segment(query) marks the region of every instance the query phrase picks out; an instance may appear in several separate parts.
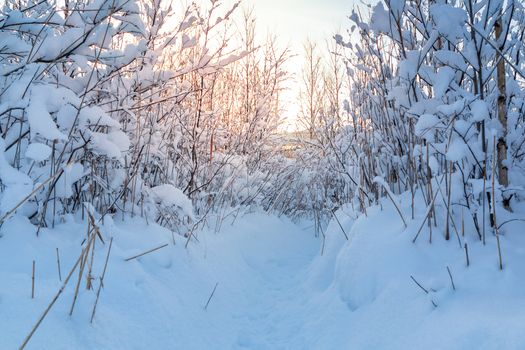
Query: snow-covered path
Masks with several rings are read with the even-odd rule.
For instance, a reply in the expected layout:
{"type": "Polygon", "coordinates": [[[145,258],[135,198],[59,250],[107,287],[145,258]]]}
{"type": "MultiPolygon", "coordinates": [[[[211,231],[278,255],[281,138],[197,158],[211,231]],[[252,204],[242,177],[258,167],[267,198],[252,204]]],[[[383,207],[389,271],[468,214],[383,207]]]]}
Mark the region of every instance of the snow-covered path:
{"type": "MultiPolygon", "coordinates": [[[[302,329],[305,318],[305,306],[308,300],[305,284],[311,262],[319,254],[320,240],[315,237],[308,223],[297,225],[287,220],[256,213],[240,219],[233,225],[225,224],[219,234],[203,233],[199,236],[200,243],[193,246],[189,252],[181,252],[176,256],[182,260],[174,265],[186,268],[171,269],[177,287],[175,293],[180,302],[172,306],[176,311],[176,320],[171,320],[170,328],[181,330],[172,340],[165,340],[170,344],[190,349],[235,349],[298,349],[304,346],[302,329]],[[218,286],[205,312],[203,308],[216,282],[218,286]]],[[[158,346],[165,349],[164,342],[158,346]]]]}
{"type": "MultiPolygon", "coordinates": [[[[313,233],[307,228],[274,218],[270,219],[271,223],[267,220],[253,220],[260,225],[244,221],[233,227],[224,229],[220,240],[224,239],[224,249],[230,250],[229,255],[241,258],[231,260],[221,268],[224,275],[237,274],[237,278],[227,279],[217,287],[217,293],[212,300],[208,311],[219,323],[230,323],[230,329],[226,329],[224,333],[231,332],[233,343],[225,348],[248,349],[290,349],[293,343],[300,343],[301,331],[304,319],[300,314],[304,313],[304,307],[307,301],[304,285],[310,264],[319,251],[320,240],[314,237],[313,233]],[[234,298],[228,297],[230,293],[237,294],[234,298]]],[[[216,248],[220,243],[214,241],[211,245],[216,248]]]]}
{"type": "MultiPolygon", "coordinates": [[[[519,221],[501,240],[506,259],[505,271],[498,271],[493,239],[484,246],[468,235],[471,260],[470,267],[465,266],[463,251],[451,242],[437,239],[431,246],[425,242],[414,244],[410,241],[420,221],[414,220],[405,231],[392,205],[368,209],[368,215],[355,220],[343,211],[338,215],[350,241],[345,239],[339,226],[333,223],[327,227],[324,254],[320,255],[321,239],[315,237],[308,223],[294,224],[290,220],[262,214],[252,214],[241,217],[232,225],[225,223],[218,234],[211,231],[198,233],[198,242],[184,249],[184,239],[178,236],[176,244],[127,262],[126,258],[170,241],[173,236],[165,229],[134,218],[118,223],[106,222],[102,233],[115,238],[106,278],[93,325],[89,321],[95,297],[95,292],[81,288],[73,316],[68,317],[75,285],[68,286],[31,340],[27,349],[95,349],[99,350],[186,349],[248,350],[431,349],[463,350],[468,349],[524,349],[525,345],[520,325],[524,323],[525,301],[522,295],[525,254],[523,231],[525,224],[519,221]],[[409,277],[413,276],[430,291],[425,294],[409,277]],[[452,271],[456,290],[451,287],[447,267],[452,271]],[[205,305],[217,283],[217,288],[205,311],[205,305]]],[[[43,230],[39,238],[34,235],[34,227],[22,219],[16,219],[3,226],[0,242],[0,349],[16,349],[60,287],[56,269],[55,248],[60,248],[63,271],[67,271],[78,256],[84,224],[71,221],[51,230],[43,230]],[[31,263],[28,256],[37,262],[35,299],[30,299],[31,263]]],[[[95,255],[94,276],[99,276],[107,247],[99,247],[95,255]]]]}
{"type": "MultiPolygon", "coordinates": [[[[73,285],[68,286],[29,344],[28,349],[286,349],[301,348],[302,329],[307,296],[304,287],[309,265],[319,252],[320,239],[314,237],[307,223],[297,225],[288,220],[260,214],[253,214],[236,221],[234,225],[224,224],[220,233],[201,232],[198,237],[200,242],[185,250],[182,238],[177,244],[126,263],[125,258],[170,240],[172,234],[158,226],[149,226],[138,219],[115,224],[108,224],[105,232],[114,234],[114,244],[106,279],[93,325],[88,324],[94,299],[94,293],[81,288],[73,317],[68,316],[74,289],[73,285]],[[217,288],[206,311],[204,306],[217,282],[217,288]]],[[[31,226],[23,222],[14,222],[5,228],[0,248],[0,276],[10,291],[0,288],[0,349],[15,349],[52,298],[60,286],[52,253],[57,245],[60,249],[63,269],[68,268],[77,254],[83,228],[81,224],[60,226],[53,231],[45,231],[46,239],[36,239],[31,232],[31,226]],[[26,271],[27,259],[15,257],[8,251],[20,251],[19,257],[34,256],[37,263],[37,297],[33,300],[27,297],[27,281],[30,285],[30,271],[26,271]]],[[[93,270],[100,271],[105,248],[101,248],[93,270]]]]}
{"type": "Polygon", "coordinates": [[[290,348],[292,343],[300,341],[301,334],[304,318],[300,316],[304,311],[307,300],[304,284],[311,261],[318,253],[318,240],[309,232],[305,232],[296,227],[287,227],[285,232],[254,232],[252,237],[243,237],[244,242],[240,242],[239,246],[242,255],[250,269],[248,273],[250,277],[241,288],[246,300],[233,317],[239,321],[237,347],[249,349],[285,349],[290,348]]]}

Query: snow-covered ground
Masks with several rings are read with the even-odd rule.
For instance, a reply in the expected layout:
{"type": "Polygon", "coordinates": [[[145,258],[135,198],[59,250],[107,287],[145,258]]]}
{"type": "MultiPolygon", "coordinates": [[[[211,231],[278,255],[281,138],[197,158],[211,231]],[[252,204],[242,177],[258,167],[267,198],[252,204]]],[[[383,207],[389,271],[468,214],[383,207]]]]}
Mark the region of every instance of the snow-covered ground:
{"type": "MultiPolygon", "coordinates": [[[[184,240],[178,236],[174,245],[169,231],[136,218],[117,223],[106,220],[103,230],[107,245],[97,244],[93,274],[97,278],[102,270],[109,236],[114,237],[106,278],[93,324],[89,322],[96,292],[86,290],[84,280],[72,317],[68,316],[77,277],[75,273],[70,283],[29,343],[27,349],[524,349],[525,341],[522,331],[525,323],[525,249],[524,224],[519,221],[508,223],[501,241],[505,268],[499,272],[495,239],[490,233],[484,247],[470,231],[461,239],[469,243],[470,267],[466,266],[464,250],[453,240],[446,242],[437,228],[434,233],[434,242],[430,246],[425,231],[414,245],[411,241],[420,224],[424,208],[406,230],[392,205],[385,200],[382,207],[373,207],[358,219],[348,206],[336,213],[349,240],[335,221],[327,228],[325,242],[313,235],[311,225],[306,222],[295,224],[287,219],[261,214],[250,214],[238,219],[231,225],[225,223],[220,233],[200,232],[197,243],[184,248],[184,240]],[[165,243],[171,243],[166,247],[129,262],[124,259],[165,243]],[[456,290],[452,288],[447,266],[452,274],[456,290]],[[216,289],[206,310],[203,309],[216,285],[216,289]],[[411,276],[429,293],[416,285],[411,276]]],[[[56,247],[60,252],[63,279],[78,256],[87,225],[73,219],[51,230],[43,230],[37,239],[34,227],[16,216],[2,227],[0,243],[0,349],[16,349],[60,287],[56,259],[56,247]],[[36,297],[31,300],[31,271],[33,258],[36,262],[36,297]]]]}
{"type": "MultiPolygon", "coordinates": [[[[84,282],[72,317],[68,316],[77,278],[75,274],[70,284],[29,343],[28,349],[260,349],[286,348],[292,339],[299,336],[305,319],[297,317],[308,300],[303,288],[306,269],[309,263],[318,252],[319,240],[309,231],[308,224],[296,225],[287,220],[260,214],[252,214],[239,219],[234,226],[225,225],[221,233],[203,232],[198,235],[200,244],[190,244],[186,251],[183,238],[176,238],[176,244],[127,262],[123,259],[173,240],[171,233],[157,226],[148,225],[139,219],[129,219],[124,223],[105,223],[104,233],[114,237],[106,278],[93,324],[89,322],[96,293],[85,289],[84,282]],[[204,307],[217,282],[217,288],[205,311],[204,307]]],[[[0,349],[16,349],[60,287],[56,259],[56,246],[60,250],[63,278],[78,256],[86,224],[66,223],[53,230],[43,230],[37,239],[34,228],[19,218],[4,225],[0,242],[0,349]],[[32,259],[36,259],[36,298],[31,300],[31,279],[32,259]]],[[[107,246],[96,250],[94,275],[99,277],[105,257],[107,246]]]]}
{"type": "MultiPolygon", "coordinates": [[[[525,224],[521,221],[513,221],[503,226],[501,239],[504,270],[499,270],[496,241],[491,229],[487,228],[487,244],[483,247],[470,225],[466,225],[465,236],[461,240],[468,243],[470,266],[466,266],[465,250],[459,247],[456,235],[452,234],[450,241],[445,241],[442,226],[443,218],[438,218],[438,229],[434,228],[432,245],[428,243],[428,230],[424,230],[414,245],[412,240],[421,224],[426,208],[420,205],[415,217],[405,229],[394,207],[385,199],[382,208],[374,207],[354,221],[341,210],[338,214],[346,221],[343,225],[350,239],[347,245],[338,225],[332,221],[327,231],[327,246],[324,256],[317,257],[311,266],[308,284],[318,291],[311,294],[318,315],[307,327],[311,333],[331,322],[331,330],[320,333],[312,348],[329,349],[525,349],[523,326],[525,322],[525,248],[525,224]],[[412,280],[411,276],[427,290],[428,295],[412,280]],[[450,269],[454,284],[454,291],[446,266],[450,269]]],[[[409,197],[407,193],[400,198],[405,216],[409,217],[409,197]]],[[[515,212],[504,219],[523,218],[523,207],[515,206],[515,212]]]]}

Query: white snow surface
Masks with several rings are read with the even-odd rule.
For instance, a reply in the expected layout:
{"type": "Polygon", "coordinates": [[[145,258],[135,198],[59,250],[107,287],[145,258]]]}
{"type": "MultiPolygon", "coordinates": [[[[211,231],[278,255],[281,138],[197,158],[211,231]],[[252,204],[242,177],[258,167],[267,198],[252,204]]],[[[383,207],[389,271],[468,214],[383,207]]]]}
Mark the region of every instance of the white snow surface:
{"type": "Polygon", "coordinates": [[[152,193],[158,203],[164,206],[171,207],[173,206],[180,209],[184,215],[186,215],[192,218],[194,216],[192,203],[190,199],[183,193],[183,191],[170,184],[164,184],[151,188],[152,193]]]}
{"type": "MultiPolygon", "coordinates": [[[[325,240],[315,237],[309,222],[293,223],[288,219],[256,213],[225,222],[218,234],[208,229],[196,233],[199,241],[184,248],[185,239],[177,235],[175,246],[170,231],[137,218],[106,219],[101,231],[107,244],[97,242],[93,272],[96,291],[110,237],[114,238],[105,281],[93,325],[89,321],[96,292],[86,290],[83,280],[73,316],[68,316],[77,278],[76,274],[29,343],[27,349],[524,349],[525,345],[521,330],[525,320],[524,275],[525,271],[524,222],[515,221],[505,225],[501,237],[504,265],[503,272],[498,269],[495,239],[490,232],[484,247],[467,223],[464,242],[468,242],[471,265],[466,267],[464,251],[453,234],[451,241],[444,241],[441,228],[435,228],[433,243],[428,244],[428,231],[423,230],[415,245],[411,242],[425,213],[424,205],[417,206],[416,217],[405,229],[394,207],[385,199],[381,206],[369,208],[366,215],[357,216],[348,205],[336,213],[344,232],[334,220],[327,226],[325,240]],[[170,245],[127,263],[124,259],[166,243],[170,245]],[[451,270],[456,290],[452,289],[446,266],[451,270]],[[410,275],[428,290],[428,295],[412,281],[410,275]],[[206,311],[205,305],[217,283],[217,287],[206,311]]],[[[21,216],[15,216],[2,226],[0,236],[0,349],[16,349],[60,287],[55,252],[59,247],[63,279],[80,252],[87,225],[79,218],[68,217],[53,229],[42,229],[38,238],[33,227],[21,216]],[[31,299],[31,268],[33,258],[36,262],[36,297],[31,299]]],[[[405,216],[410,218],[409,195],[397,197],[405,216]]],[[[522,212],[525,208],[517,206],[514,211],[522,212]]]]}
{"type": "Polygon", "coordinates": [[[28,146],[25,153],[26,157],[38,162],[40,162],[48,159],[52,153],[52,149],[48,146],[45,144],[35,142],[28,145],[28,146]]]}

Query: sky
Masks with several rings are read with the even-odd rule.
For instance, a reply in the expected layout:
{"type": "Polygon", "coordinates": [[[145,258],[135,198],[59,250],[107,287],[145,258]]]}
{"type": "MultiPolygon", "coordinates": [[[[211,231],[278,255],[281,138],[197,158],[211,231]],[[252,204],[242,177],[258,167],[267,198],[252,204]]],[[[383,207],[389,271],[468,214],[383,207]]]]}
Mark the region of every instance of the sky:
{"type": "Polygon", "coordinates": [[[286,106],[285,117],[293,123],[294,116],[299,112],[296,102],[299,92],[299,81],[303,62],[302,51],[303,44],[308,38],[318,43],[319,49],[324,49],[326,40],[330,40],[336,32],[341,32],[350,26],[348,17],[357,0],[242,0],[241,7],[253,6],[257,18],[258,30],[264,33],[268,31],[276,35],[281,45],[288,45],[295,56],[289,61],[288,70],[296,77],[289,82],[289,90],[284,97],[286,106]]]}
{"type": "Polygon", "coordinates": [[[314,40],[322,40],[328,37],[348,21],[346,16],[350,14],[354,1],[352,0],[242,0],[242,6],[254,6],[255,10],[261,29],[269,29],[280,37],[284,42],[288,41],[292,46],[301,45],[308,36],[314,40]]]}

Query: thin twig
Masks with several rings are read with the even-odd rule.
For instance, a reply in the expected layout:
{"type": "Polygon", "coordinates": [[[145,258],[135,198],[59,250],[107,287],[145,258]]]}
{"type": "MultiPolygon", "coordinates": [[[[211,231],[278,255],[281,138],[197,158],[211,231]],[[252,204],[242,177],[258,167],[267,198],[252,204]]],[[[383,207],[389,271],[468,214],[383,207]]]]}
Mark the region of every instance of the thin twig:
{"type": "Polygon", "coordinates": [[[57,246],[56,251],[57,264],[59,279],[59,281],[62,281],[61,272],[61,267],[60,263],[59,250],[57,246]]]}
{"type": "MultiPolygon", "coordinates": [[[[71,307],[69,315],[72,316],[76,302],[78,296],[80,284],[83,276],[85,266],[86,266],[90,250],[90,249],[94,249],[95,238],[100,234],[98,227],[94,222],[91,225],[88,221],[88,231],[87,233],[88,239],[85,250],[80,262],[79,274],[71,307]]],[[[88,214],[91,215],[90,210],[87,210],[88,214]]]]}
{"type": "MultiPolygon", "coordinates": [[[[411,275],[410,277],[415,284],[425,292],[425,294],[429,294],[429,291],[425,288],[411,275]]],[[[436,309],[438,305],[435,303],[433,299],[430,300],[432,304],[436,309]]],[[[430,289],[434,292],[436,291],[434,289],[430,289]]]]}
{"type": "Polygon", "coordinates": [[[446,267],[450,278],[452,287],[454,291],[456,290],[452,275],[449,267],[448,266],[446,267]]]}
{"type": "Polygon", "coordinates": [[[1,218],[0,219],[0,227],[2,226],[5,221],[9,218],[28,200],[36,193],[45,186],[45,185],[53,180],[63,173],[63,168],[62,168],[58,171],[52,176],[47,179],[35,188],[34,187],[33,191],[26,196],[16,205],[10,210],[1,218]]]}
{"type": "Polygon", "coordinates": [[[424,219],[421,224],[417,232],[417,233],[413,239],[412,242],[415,243],[424,226],[425,222],[429,219],[429,215],[431,211],[436,198],[439,192],[437,190],[433,197],[431,202],[427,208],[426,215],[425,213],[424,219]]]}
{"type": "Polygon", "coordinates": [[[383,179],[379,177],[374,178],[374,182],[382,185],[389,198],[393,204],[401,219],[406,229],[408,226],[403,214],[400,208],[399,207],[398,203],[394,200],[393,195],[390,190],[390,189],[383,179]]]}
{"type": "Polygon", "coordinates": [[[335,210],[332,211],[334,218],[335,218],[337,223],[345,237],[348,242],[349,238],[347,234],[343,228],[335,212],[335,210]]]}
{"type": "Polygon", "coordinates": [[[131,257],[125,259],[125,261],[129,261],[145,255],[160,249],[165,247],[169,245],[168,243],[162,245],[144,252],[131,257]]]}
{"type": "Polygon", "coordinates": [[[497,225],[496,210],[495,186],[495,180],[496,158],[496,135],[493,139],[494,147],[494,152],[492,168],[492,187],[493,219],[496,237],[498,254],[499,264],[499,269],[503,271],[502,252],[501,254],[500,236],[499,229],[497,225]]]}
{"type": "Polygon", "coordinates": [[[32,289],[31,298],[34,299],[35,291],[35,260],[33,260],[32,263],[32,289]]]}
{"type": "Polygon", "coordinates": [[[468,250],[468,246],[466,242],[464,245],[464,246],[466,258],[466,260],[467,268],[470,264],[468,250]]]}
{"type": "Polygon", "coordinates": [[[204,310],[207,310],[207,308],[214,294],[219,283],[220,282],[217,282],[214,287],[212,292],[208,299],[206,304],[204,308],[204,310]]]}
{"type": "Polygon", "coordinates": [[[100,278],[100,283],[97,290],[96,299],[94,304],[90,321],[90,323],[92,323],[95,315],[96,309],[98,302],[101,290],[104,284],[104,279],[106,272],[107,268],[113,240],[113,237],[111,237],[106,257],[105,264],[103,270],[103,272],[100,278]]]}
{"type": "Polygon", "coordinates": [[[19,348],[19,350],[23,350],[42,322],[45,318],[64,290],[73,274],[83,257],[87,248],[86,246],[81,252],[80,255],[68,274],[64,282],[61,287],[55,295],[54,297],[43,313],[32,328],[29,334],[25,338],[22,344],[19,348]]]}
{"type": "Polygon", "coordinates": [[[429,294],[429,291],[422,286],[412,275],[410,277],[414,282],[418,286],[427,294],[429,294]]]}
{"type": "Polygon", "coordinates": [[[508,223],[515,221],[524,221],[525,223],[525,219],[515,218],[516,219],[511,219],[507,220],[496,226],[498,230],[501,229],[502,226],[508,223]]]}

